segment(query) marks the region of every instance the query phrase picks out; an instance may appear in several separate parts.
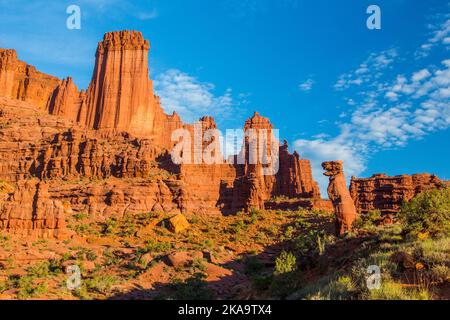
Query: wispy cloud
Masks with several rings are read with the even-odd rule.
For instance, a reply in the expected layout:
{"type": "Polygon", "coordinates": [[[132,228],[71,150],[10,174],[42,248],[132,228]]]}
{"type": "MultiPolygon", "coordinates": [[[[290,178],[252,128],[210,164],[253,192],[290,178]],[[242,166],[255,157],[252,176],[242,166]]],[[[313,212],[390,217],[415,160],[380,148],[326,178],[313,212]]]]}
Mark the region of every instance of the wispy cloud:
{"type": "Polygon", "coordinates": [[[142,21],[154,19],[158,17],[159,15],[157,10],[155,9],[153,9],[150,11],[144,12],[146,11],[138,12],[136,15],[136,17],[140,20],[144,20],[142,21]]]}
{"type": "Polygon", "coordinates": [[[342,74],[339,78],[334,87],[337,91],[342,91],[348,89],[353,86],[361,86],[365,84],[370,84],[374,79],[378,79],[382,76],[384,71],[392,66],[398,56],[397,49],[388,49],[390,50],[383,51],[379,53],[373,53],[369,55],[369,57],[354,70],[350,72],[342,74]]]}
{"type": "MultiPolygon", "coordinates": [[[[448,51],[450,44],[450,14],[445,14],[443,15],[438,15],[434,17],[436,21],[428,25],[430,32],[429,38],[424,42],[416,52],[416,58],[422,58],[426,57],[430,54],[431,50],[437,46],[443,46],[448,51]]],[[[448,5],[450,9],[450,2],[448,5]]]]}
{"type": "Polygon", "coordinates": [[[170,113],[174,111],[180,114],[184,121],[191,122],[197,121],[200,117],[205,115],[218,116],[223,119],[232,115],[237,112],[242,99],[246,99],[248,95],[240,95],[234,99],[232,89],[228,88],[222,95],[216,95],[214,83],[202,82],[195,77],[176,69],[171,69],[156,76],[155,83],[155,90],[160,97],[163,106],[166,112],[170,113]]]}
{"type": "MultiPolygon", "coordinates": [[[[367,163],[372,155],[381,150],[397,148],[405,146],[409,141],[419,139],[433,132],[450,128],[450,59],[445,59],[438,64],[425,66],[417,64],[416,71],[405,74],[396,71],[402,68],[404,62],[414,60],[406,55],[400,57],[399,49],[391,49],[378,53],[373,53],[357,68],[340,76],[335,86],[336,91],[345,93],[345,99],[352,108],[349,113],[344,113],[338,123],[339,134],[332,137],[320,136],[309,140],[305,139],[297,140],[294,145],[304,156],[311,159],[315,170],[315,177],[320,183],[322,190],[326,190],[327,181],[321,174],[320,162],[338,159],[344,160],[345,170],[348,178],[353,175],[359,175],[366,170],[367,163]]],[[[443,41],[433,47],[441,49],[445,45],[443,41]]]]}
{"type": "Polygon", "coordinates": [[[308,79],[302,83],[298,86],[300,90],[304,92],[308,92],[312,90],[313,86],[315,83],[316,82],[312,79],[308,79]]]}

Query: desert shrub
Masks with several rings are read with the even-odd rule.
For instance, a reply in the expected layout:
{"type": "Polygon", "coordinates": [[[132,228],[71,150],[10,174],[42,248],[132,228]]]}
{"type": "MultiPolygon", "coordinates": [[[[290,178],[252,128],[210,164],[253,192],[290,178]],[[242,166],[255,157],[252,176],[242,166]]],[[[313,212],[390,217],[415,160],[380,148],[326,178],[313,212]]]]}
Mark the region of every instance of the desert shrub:
{"type": "Polygon", "coordinates": [[[86,279],[84,282],[88,291],[95,292],[102,294],[107,294],[111,292],[113,287],[119,280],[116,276],[110,275],[96,275],[89,279],[86,279]]]}
{"type": "Polygon", "coordinates": [[[103,266],[107,267],[108,266],[118,265],[121,261],[120,257],[110,250],[105,250],[103,253],[103,266]]]}
{"type": "Polygon", "coordinates": [[[206,272],[207,268],[207,267],[205,264],[205,260],[202,258],[195,258],[192,263],[191,267],[191,271],[194,273],[198,272],[196,271],[202,272],[206,272]]]}
{"type": "Polygon", "coordinates": [[[285,231],[283,237],[282,235],[282,240],[290,240],[294,238],[296,231],[296,229],[292,226],[288,226],[285,231]]]}
{"type": "Polygon", "coordinates": [[[250,210],[248,220],[248,224],[253,224],[257,222],[262,219],[262,211],[253,208],[253,209],[250,210]]]}
{"type": "Polygon", "coordinates": [[[252,287],[256,290],[261,291],[269,289],[272,282],[272,275],[270,271],[266,270],[264,264],[255,256],[251,256],[244,259],[243,262],[245,267],[244,272],[249,278],[252,284],[252,287]]]}
{"type": "Polygon", "coordinates": [[[244,220],[239,220],[239,221],[231,225],[228,230],[231,234],[239,234],[242,232],[247,230],[248,229],[248,225],[246,224],[244,220]]]}
{"type": "Polygon", "coordinates": [[[123,221],[121,221],[121,226],[119,234],[119,236],[124,237],[128,237],[134,235],[137,231],[140,226],[140,224],[137,217],[136,217],[132,215],[127,215],[123,221]]]}
{"type": "Polygon", "coordinates": [[[41,278],[48,277],[50,273],[50,264],[48,261],[44,261],[44,262],[33,265],[27,268],[28,276],[32,278],[41,278]]]}
{"type": "Polygon", "coordinates": [[[0,293],[2,293],[7,290],[8,290],[8,285],[6,281],[2,280],[0,280],[0,293]]]}
{"type": "Polygon", "coordinates": [[[433,237],[450,236],[450,188],[448,187],[442,190],[434,190],[421,193],[409,202],[404,204],[399,215],[402,222],[405,233],[414,237],[418,237],[420,234],[427,233],[433,237]]]}
{"type": "Polygon", "coordinates": [[[74,219],[78,221],[81,221],[86,219],[90,216],[86,213],[77,213],[73,215],[74,219]]]}
{"type": "Polygon", "coordinates": [[[356,291],[356,286],[351,277],[347,276],[341,276],[334,280],[329,283],[325,289],[325,292],[328,299],[337,300],[344,300],[351,299],[355,295],[356,291]]]}
{"type": "Polygon", "coordinates": [[[357,220],[354,223],[354,227],[358,229],[368,229],[373,227],[377,225],[381,218],[381,211],[379,210],[371,210],[366,214],[359,216],[357,220]]]}
{"type": "Polygon", "coordinates": [[[35,277],[31,276],[13,276],[8,277],[7,286],[10,288],[14,288],[18,290],[17,297],[20,299],[29,299],[39,295],[45,294],[48,290],[47,284],[44,282],[37,283],[35,277]]]}
{"type": "Polygon", "coordinates": [[[402,284],[392,281],[382,281],[381,288],[379,289],[370,290],[369,294],[366,298],[370,300],[430,300],[430,294],[428,290],[420,288],[405,288],[402,284]]]}
{"type": "Polygon", "coordinates": [[[450,238],[443,238],[439,239],[428,239],[424,241],[416,241],[414,246],[412,248],[412,253],[415,259],[424,263],[429,266],[431,266],[448,263],[450,260],[450,238]]]}
{"type": "Polygon", "coordinates": [[[110,219],[107,219],[103,226],[103,233],[106,234],[114,234],[117,230],[118,225],[118,221],[117,220],[113,218],[108,218],[110,219]]]}
{"type": "Polygon", "coordinates": [[[147,253],[154,253],[158,254],[162,253],[166,253],[171,250],[173,246],[172,245],[170,242],[158,241],[147,241],[144,246],[144,251],[147,253]]]}
{"type": "MultiPolygon", "coordinates": [[[[271,293],[271,295],[279,298],[283,299],[290,295],[298,288],[299,284],[302,280],[302,278],[299,272],[297,272],[296,257],[290,252],[283,251],[280,256],[276,258],[275,265],[275,269],[271,278],[271,281],[269,289],[271,293]]],[[[260,285],[264,284],[264,281],[268,281],[270,278],[265,279],[261,277],[260,281],[260,285]]]]}
{"type": "Polygon", "coordinates": [[[431,268],[431,274],[432,280],[436,282],[441,283],[448,281],[450,281],[450,268],[447,266],[443,264],[439,264],[441,265],[436,265],[431,268]]]}
{"type": "Polygon", "coordinates": [[[27,274],[27,276],[33,279],[36,279],[47,278],[61,273],[63,269],[62,265],[61,260],[57,260],[53,259],[52,260],[44,261],[43,262],[32,265],[26,268],[27,274]]]}
{"type": "Polygon", "coordinates": [[[276,258],[275,263],[275,269],[274,273],[275,275],[279,275],[292,272],[296,270],[296,257],[290,252],[283,251],[280,255],[280,256],[276,258]]]}
{"type": "Polygon", "coordinates": [[[89,234],[90,228],[91,230],[91,225],[89,224],[79,224],[73,227],[73,228],[76,233],[81,236],[89,234]]]}
{"type": "Polygon", "coordinates": [[[86,259],[89,261],[95,261],[97,258],[97,254],[92,250],[88,250],[90,249],[86,250],[85,255],[86,259]]]}
{"type": "Polygon", "coordinates": [[[294,248],[301,254],[304,255],[319,253],[320,255],[324,253],[326,246],[332,244],[335,240],[334,236],[328,234],[323,230],[311,230],[308,232],[300,235],[293,239],[294,248]]]}

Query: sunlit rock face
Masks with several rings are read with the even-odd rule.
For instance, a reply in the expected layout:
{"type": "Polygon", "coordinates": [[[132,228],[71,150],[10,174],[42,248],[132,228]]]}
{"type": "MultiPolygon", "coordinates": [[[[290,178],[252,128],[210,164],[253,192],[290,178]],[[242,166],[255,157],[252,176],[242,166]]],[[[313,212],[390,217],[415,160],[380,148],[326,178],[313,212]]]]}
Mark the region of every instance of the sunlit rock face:
{"type": "MultiPolygon", "coordinates": [[[[202,117],[197,124],[185,124],[178,114],[165,115],[150,80],[148,63],[149,43],[138,31],[120,31],[105,34],[104,39],[98,44],[92,81],[86,91],[78,89],[71,77],[62,80],[39,72],[33,67],[19,60],[14,50],[0,49],[0,180],[6,184],[0,196],[0,228],[16,234],[44,237],[64,237],[67,233],[64,216],[76,212],[86,213],[94,219],[155,211],[170,213],[226,214],[253,208],[265,208],[267,202],[275,197],[298,198],[298,204],[309,209],[316,206],[328,208],[327,202],[321,202],[319,190],[313,178],[309,161],[289,152],[287,142],[282,145],[271,135],[274,128],[269,119],[256,113],[245,122],[243,130],[265,131],[267,138],[265,151],[269,157],[277,154],[276,169],[270,174],[263,174],[261,169],[269,167],[259,159],[254,163],[250,161],[249,140],[243,141],[242,162],[225,161],[220,149],[214,149],[212,156],[218,162],[208,163],[201,154],[199,163],[173,163],[170,153],[177,142],[172,140],[172,133],[179,128],[191,134],[193,142],[198,127],[202,135],[217,128],[215,120],[208,116],[202,117]]],[[[215,138],[200,141],[200,151],[193,145],[189,148],[197,157],[215,138]]]]}
{"type": "Polygon", "coordinates": [[[372,210],[379,210],[384,214],[390,214],[397,213],[400,209],[402,204],[410,200],[418,194],[426,190],[443,188],[444,184],[437,176],[429,174],[417,174],[411,175],[389,176],[382,174],[376,174],[369,178],[360,178],[352,177],[350,187],[351,195],[355,202],[357,209],[360,213],[366,213],[372,210]]]}

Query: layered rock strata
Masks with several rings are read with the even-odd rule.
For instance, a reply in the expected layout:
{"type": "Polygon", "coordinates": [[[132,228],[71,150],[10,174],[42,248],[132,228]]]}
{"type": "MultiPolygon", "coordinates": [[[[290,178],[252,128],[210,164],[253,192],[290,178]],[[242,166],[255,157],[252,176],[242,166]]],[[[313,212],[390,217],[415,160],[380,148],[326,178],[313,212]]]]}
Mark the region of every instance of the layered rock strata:
{"type": "Polygon", "coordinates": [[[384,174],[376,174],[369,178],[360,178],[352,177],[350,187],[350,192],[358,211],[363,214],[373,210],[379,210],[384,214],[390,214],[397,213],[400,209],[403,203],[409,201],[421,192],[432,189],[441,189],[445,184],[437,176],[429,174],[423,174],[388,176],[384,174]]]}
{"type": "MultiPolygon", "coordinates": [[[[0,49],[0,178],[14,186],[14,191],[4,192],[0,198],[1,218],[0,228],[16,233],[39,234],[50,237],[64,233],[64,220],[61,212],[62,204],[70,208],[69,212],[85,212],[93,217],[122,216],[131,213],[155,212],[232,213],[242,209],[263,208],[271,198],[280,196],[315,200],[306,203],[320,203],[320,193],[312,175],[309,161],[289,152],[287,142],[282,145],[271,134],[273,127],[269,120],[256,113],[244,124],[244,130],[255,130],[257,150],[246,149],[232,159],[243,158],[242,162],[225,161],[219,148],[212,151],[213,165],[200,154],[216,137],[203,140],[200,151],[192,145],[192,154],[201,161],[195,164],[175,164],[171,161],[170,152],[175,143],[171,134],[178,129],[185,129],[194,137],[199,126],[201,134],[217,127],[212,117],[202,117],[196,125],[185,124],[177,113],[168,115],[164,113],[149,77],[148,58],[149,44],[138,31],[119,31],[105,34],[104,39],[98,45],[92,81],[86,91],[78,89],[72,78],[60,79],[41,73],[31,66],[19,60],[15,51],[0,49]],[[255,162],[249,160],[253,151],[267,155],[268,163],[259,159],[255,162]],[[274,163],[272,158],[278,154],[274,171],[270,174],[265,173],[274,163]],[[265,131],[268,138],[261,144],[259,133],[265,131]],[[36,181],[34,186],[26,181],[36,181]]],[[[248,148],[252,141],[247,136],[243,144],[248,148]]]]}

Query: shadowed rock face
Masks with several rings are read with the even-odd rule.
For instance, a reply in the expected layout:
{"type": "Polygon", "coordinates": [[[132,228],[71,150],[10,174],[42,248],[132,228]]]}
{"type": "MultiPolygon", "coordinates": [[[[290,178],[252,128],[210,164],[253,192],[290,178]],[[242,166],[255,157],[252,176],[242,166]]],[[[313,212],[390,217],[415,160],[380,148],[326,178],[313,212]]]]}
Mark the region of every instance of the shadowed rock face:
{"type": "MultiPolygon", "coordinates": [[[[96,218],[154,211],[173,213],[188,212],[203,214],[232,213],[242,209],[263,208],[269,199],[276,196],[302,198],[308,208],[321,201],[317,183],[313,180],[309,160],[301,159],[298,153],[290,154],[286,142],[280,147],[278,141],[268,141],[277,145],[274,150],[279,153],[279,170],[272,175],[263,175],[261,171],[266,165],[261,163],[250,164],[248,153],[243,154],[245,164],[233,164],[224,160],[219,164],[174,165],[169,154],[175,142],[171,141],[172,131],[182,128],[194,133],[194,125],[184,124],[178,114],[166,115],[160,105],[159,98],[154,94],[152,82],[149,77],[148,60],[149,43],[138,31],[119,31],[105,34],[104,39],[98,45],[93,76],[87,91],[79,91],[71,77],[62,80],[39,72],[33,67],[19,60],[14,50],[0,50],[0,178],[16,187],[14,192],[2,194],[0,198],[1,219],[0,228],[19,234],[58,237],[64,233],[62,203],[71,212],[85,212],[96,218]],[[35,185],[24,184],[25,179],[35,181],[35,185]],[[308,203],[305,199],[315,200],[308,203]]],[[[267,130],[269,135],[273,127],[269,120],[256,113],[245,122],[244,129],[267,130]]],[[[213,117],[202,117],[199,123],[202,130],[216,129],[213,117]]],[[[219,149],[216,156],[223,159],[219,149]]]]}
{"type": "Polygon", "coordinates": [[[349,191],[347,187],[343,169],[343,161],[334,161],[330,162],[325,162],[321,165],[325,171],[324,175],[329,177],[328,195],[333,204],[336,221],[336,231],[337,235],[342,235],[352,230],[352,225],[357,217],[357,212],[349,191]]]}
{"type": "Polygon", "coordinates": [[[392,177],[384,174],[376,174],[369,178],[360,178],[352,177],[350,188],[350,192],[358,211],[363,214],[373,210],[379,210],[384,214],[390,214],[397,213],[400,209],[402,204],[410,200],[418,194],[424,191],[432,189],[439,189],[444,187],[444,182],[440,180],[437,176],[429,174],[401,175],[392,177]]]}

